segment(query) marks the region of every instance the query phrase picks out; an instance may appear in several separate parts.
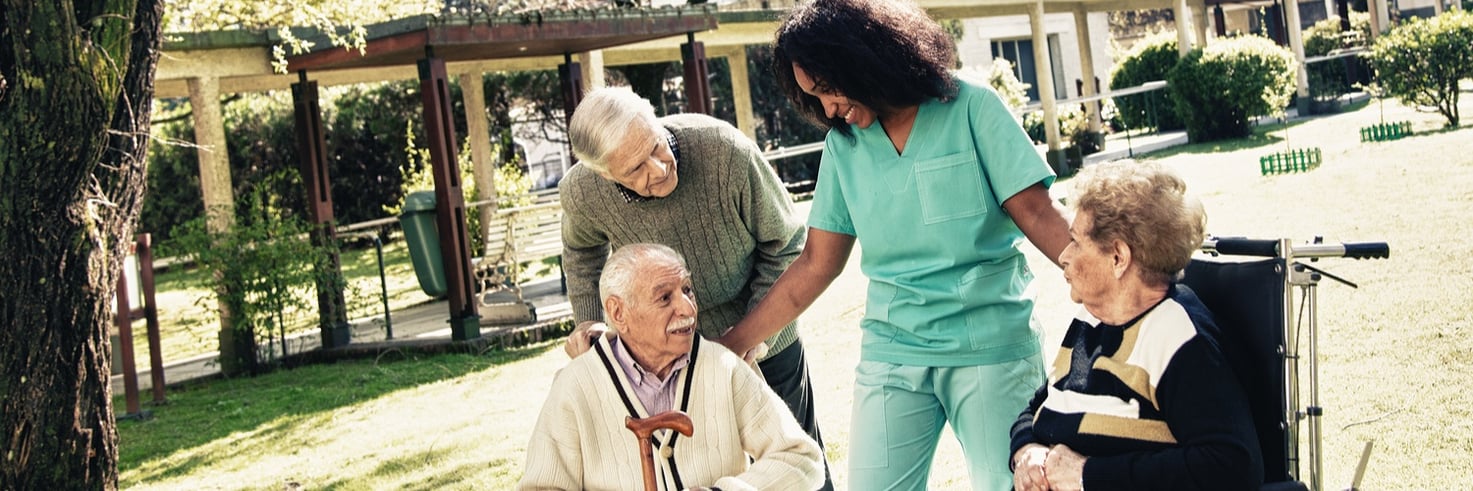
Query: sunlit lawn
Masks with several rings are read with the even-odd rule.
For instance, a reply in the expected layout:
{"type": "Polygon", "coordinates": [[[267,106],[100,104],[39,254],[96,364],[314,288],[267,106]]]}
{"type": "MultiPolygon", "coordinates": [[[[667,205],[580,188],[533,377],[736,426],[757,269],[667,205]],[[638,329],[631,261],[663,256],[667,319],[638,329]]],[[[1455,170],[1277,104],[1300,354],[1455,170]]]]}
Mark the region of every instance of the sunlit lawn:
{"type": "MultiPolygon", "coordinates": [[[[1257,158],[1286,148],[1282,125],[1265,125],[1256,137],[1242,141],[1183,146],[1149,156],[1177,169],[1206,204],[1212,234],[1305,240],[1321,235],[1328,241],[1388,241],[1392,251],[1390,260],[1323,259],[1315,265],[1360,283],[1359,290],[1326,281],[1320,287],[1320,404],[1326,408],[1323,416],[1326,489],[1348,488],[1363,443],[1376,441],[1363,489],[1473,489],[1473,396],[1466,390],[1473,373],[1473,268],[1466,259],[1473,248],[1473,129],[1441,130],[1439,118],[1386,103],[1387,121],[1410,120],[1417,135],[1396,142],[1360,143],[1356,129],[1379,121],[1378,106],[1373,102],[1349,113],[1296,122],[1288,127],[1288,147],[1321,147],[1325,164],[1307,173],[1260,177],[1257,158]]],[[[567,361],[555,341],[514,353],[401,360],[396,352],[379,360],[302,368],[256,378],[219,381],[169,395],[174,404],[153,408],[153,421],[119,423],[123,486],[144,489],[281,489],[294,483],[309,489],[508,489],[520,476],[527,436],[551,378],[567,361]]],[[[802,328],[828,451],[840,489],[846,488],[852,370],[857,358],[865,285],[856,253],[845,272],[804,316],[802,328]]],[[[1029,248],[1038,294],[1037,311],[1046,328],[1045,355],[1050,357],[1074,308],[1058,270],[1029,248]]],[[[967,489],[960,448],[944,434],[930,483],[933,489],[967,489]]]]}

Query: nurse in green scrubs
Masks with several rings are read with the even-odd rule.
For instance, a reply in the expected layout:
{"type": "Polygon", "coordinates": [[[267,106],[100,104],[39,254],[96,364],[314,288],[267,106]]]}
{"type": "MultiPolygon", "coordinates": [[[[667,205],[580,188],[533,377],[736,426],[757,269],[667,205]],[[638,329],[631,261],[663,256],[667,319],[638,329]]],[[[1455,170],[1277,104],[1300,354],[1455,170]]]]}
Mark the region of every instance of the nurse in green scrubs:
{"type": "Polygon", "coordinates": [[[793,10],[776,33],[774,70],[792,104],[828,130],[812,206],[806,248],[757,306],[719,341],[741,353],[800,315],[841,272],[857,239],[862,248],[861,267],[869,282],[860,362],[856,370],[848,481],[851,489],[924,489],[941,428],[950,423],[965,452],[974,489],[1010,489],[1009,428],[1044,379],[1039,334],[1032,319],[1032,300],[1024,292],[1033,276],[1020,249],[1025,237],[1055,262],[1068,242],[1067,222],[1046,191],[1055,178],[996,92],[955,77],[950,71],[956,58],[951,36],[914,4],[893,0],[814,0],[793,10]]]}

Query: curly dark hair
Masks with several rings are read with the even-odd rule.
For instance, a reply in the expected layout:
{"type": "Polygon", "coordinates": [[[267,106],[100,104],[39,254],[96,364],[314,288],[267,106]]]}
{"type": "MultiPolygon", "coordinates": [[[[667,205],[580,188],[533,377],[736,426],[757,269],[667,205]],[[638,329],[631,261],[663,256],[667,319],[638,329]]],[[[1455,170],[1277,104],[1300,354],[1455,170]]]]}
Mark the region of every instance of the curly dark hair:
{"type": "Polygon", "coordinates": [[[795,62],[816,81],[882,114],[935,98],[946,101],[956,96],[957,86],[950,72],[956,58],[954,42],[949,34],[920,8],[909,0],[813,0],[792,9],[777,30],[774,45],[773,70],[781,89],[793,105],[808,119],[824,129],[835,129],[852,138],[853,130],[840,118],[829,118],[818,99],[803,92],[795,80],[792,66],[795,62]]]}

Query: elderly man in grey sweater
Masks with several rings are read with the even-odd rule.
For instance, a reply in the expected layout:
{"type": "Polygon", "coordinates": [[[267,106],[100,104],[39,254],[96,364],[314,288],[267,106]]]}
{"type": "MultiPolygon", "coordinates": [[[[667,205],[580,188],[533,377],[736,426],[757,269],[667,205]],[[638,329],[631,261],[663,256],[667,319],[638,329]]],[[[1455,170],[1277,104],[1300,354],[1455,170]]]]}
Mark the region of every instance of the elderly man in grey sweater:
{"type": "MultiPolygon", "coordinates": [[[[660,243],[675,249],[688,260],[699,305],[698,330],[705,337],[715,339],[744,317],[801,251],[806,234],[784,187],[752,141],[727,122],[697,113],[657,117],[651,104],[624,86],[592,90],[578,105],[569,123],[569,136],[579,164],[570,169],[559,185],[563,209],[563,265],[577,328],[564,348],[574,358],[588,350],[592,339],[607,332],[599,302],[599,277],[610,250],[632,243],[660,243]]],[[[768,384],[784,400],[804,430],[822,446],[805,357],[794,322],[766,340],[767,352],[753,354],[768,384]]],[[[825,489],[832,488],[825,462],[825,489]]]]}

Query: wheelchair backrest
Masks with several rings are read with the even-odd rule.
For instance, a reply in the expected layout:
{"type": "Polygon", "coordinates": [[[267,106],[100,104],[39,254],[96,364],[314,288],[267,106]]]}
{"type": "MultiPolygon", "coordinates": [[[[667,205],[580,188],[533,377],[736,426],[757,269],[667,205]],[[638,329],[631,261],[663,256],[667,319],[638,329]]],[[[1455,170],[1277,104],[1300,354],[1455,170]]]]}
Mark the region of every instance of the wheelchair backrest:
{"type": "Polygon", "coordinates": [[[1186,269],[1182,283],[1188,286],[1214,315],[1220,332],[1216,334],[1220,347],[1247,394],[1263,456],[1265,483],[1289,480],[1284,353],[1283,347],[1285,336],[1283,315],[1284,289],[1283,259],[1273,258],[1242,262],[1220,262],[1194,258],[1186,269]]]}

